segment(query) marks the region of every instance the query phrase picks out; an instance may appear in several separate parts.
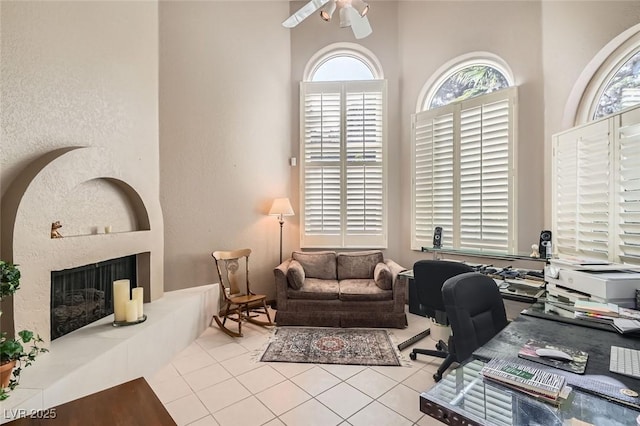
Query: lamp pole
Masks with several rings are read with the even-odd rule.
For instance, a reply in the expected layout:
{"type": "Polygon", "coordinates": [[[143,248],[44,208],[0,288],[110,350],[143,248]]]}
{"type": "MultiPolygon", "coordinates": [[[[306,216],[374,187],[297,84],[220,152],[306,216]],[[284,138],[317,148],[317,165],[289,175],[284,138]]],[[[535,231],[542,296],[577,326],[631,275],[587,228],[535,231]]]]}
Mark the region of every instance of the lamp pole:
{"type": "Polygon", "coordinates": [[[282,262],[283,241],[283,226],[284,222],[283,215],[282,212],[279,216],[280,232],[280,260],[279,264],[283,263],[282,262]]]}

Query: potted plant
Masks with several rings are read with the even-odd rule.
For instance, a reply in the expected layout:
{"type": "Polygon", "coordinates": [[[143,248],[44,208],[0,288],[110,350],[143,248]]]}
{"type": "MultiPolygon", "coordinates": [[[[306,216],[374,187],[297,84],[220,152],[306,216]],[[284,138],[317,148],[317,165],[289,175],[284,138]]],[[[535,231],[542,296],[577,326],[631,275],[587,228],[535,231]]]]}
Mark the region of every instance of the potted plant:
{"type": "MultiPolygon", "coordinates": [[[[13,390],[18,384],[22,369],[32,364],[38,354],[46,352],[48,350],[37,345],[43,342],[40,336],[29,330],[21,330],[15,338],[11,338],[7,337],[7,332],[0,332],[0,401],[9,397],[9,391],[13,390]],[[24,348],[29,345],[28,349],[24,348]]],[[[0,260],[0,302],[7,296],[12,295],[19,289],[20,271],[13,263],[0,260]]],[[[0,309],[0,316],[3,314],[0,309]]]]}

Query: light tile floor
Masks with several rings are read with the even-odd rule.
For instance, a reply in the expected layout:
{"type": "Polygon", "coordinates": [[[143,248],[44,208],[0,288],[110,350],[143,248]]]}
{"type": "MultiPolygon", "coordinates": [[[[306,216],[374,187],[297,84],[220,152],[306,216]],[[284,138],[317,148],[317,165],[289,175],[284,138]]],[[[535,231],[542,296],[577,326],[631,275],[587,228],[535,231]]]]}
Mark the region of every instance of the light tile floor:
{"type": "MultiPolygon", "coordinates": [[[[407,366],[393,367],[258,362],[259,357],[269,339],[272,330],[245,323],[243,327],[244,338],[232,338],[221,332],[217,326],[211,326],[194,342],[152,377],[146,379],[178,425],[206,426],[255,425],[325,426],[330,425],[418,425],[422,426],[443,424],[419,411],[419,394],[435,384],[432,376],[443,359],[419,355],[416,361],[409,360],[410,347],[401,352],[407,366]]],[[[404,330],[390,329],[395,345],[427,328],[426,318],[407,313],[409,326],[404,330]]],[[[414,346],[421,347],[435,347],[435,340],[426,337],[414,346]]]]}

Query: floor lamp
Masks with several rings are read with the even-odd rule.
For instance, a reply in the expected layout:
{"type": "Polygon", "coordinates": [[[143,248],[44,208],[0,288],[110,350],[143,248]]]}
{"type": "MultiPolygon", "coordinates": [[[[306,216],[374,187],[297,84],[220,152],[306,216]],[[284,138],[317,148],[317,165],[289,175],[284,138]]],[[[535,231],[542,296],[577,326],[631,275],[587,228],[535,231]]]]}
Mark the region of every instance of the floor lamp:
{"type": "Polygon", "coordinates": [[[282,236],[284,220],[283,217],[286,216],[293,216],[294,212],[290,202],[288,198],[278,198],[274,200],[270,210],[268,214],[274,216],[278,216],[280,227],[280,263],[282,263],[282,246],[283,240],[282,236]]]}

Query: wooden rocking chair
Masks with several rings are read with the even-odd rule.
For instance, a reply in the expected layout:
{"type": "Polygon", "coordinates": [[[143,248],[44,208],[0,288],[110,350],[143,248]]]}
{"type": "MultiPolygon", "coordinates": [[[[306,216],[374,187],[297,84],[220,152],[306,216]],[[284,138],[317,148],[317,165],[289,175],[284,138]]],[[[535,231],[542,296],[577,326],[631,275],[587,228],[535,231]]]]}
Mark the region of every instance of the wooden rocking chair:
{"type": "Polygon", "coordinates": [[[250,291],[248,260],[252,249],[241,249],[232,251],[215,251],[211,254],[215,261],[221,289],[223,304],[218,315],[214,314],[213,319],[226,334],[233,337],[242,337],[242,322],[247,321],[262,326],[273,326],[266,303],[266,295],[256,294],[250,291]],[[239,268],[244,258],[245,268],[244,276],[246,283],[246,290],[241,290],[239,282],[243,275],[239,268]],[[238,323],[238,332],[233,331],[225,326],[227,319],[238,323]],[[265,314],[268,321],[263,321],[255,319],[261,314],[265,314]]]}

